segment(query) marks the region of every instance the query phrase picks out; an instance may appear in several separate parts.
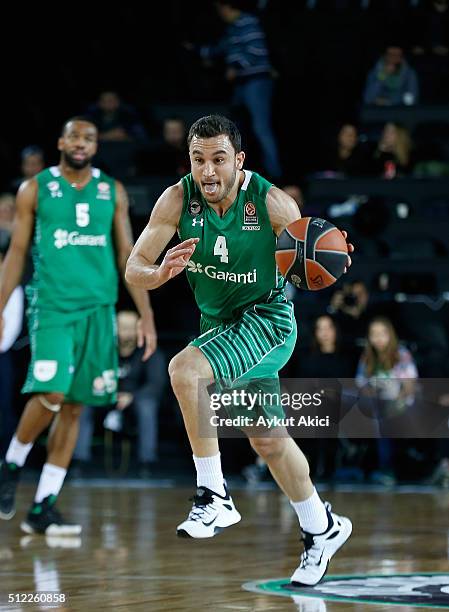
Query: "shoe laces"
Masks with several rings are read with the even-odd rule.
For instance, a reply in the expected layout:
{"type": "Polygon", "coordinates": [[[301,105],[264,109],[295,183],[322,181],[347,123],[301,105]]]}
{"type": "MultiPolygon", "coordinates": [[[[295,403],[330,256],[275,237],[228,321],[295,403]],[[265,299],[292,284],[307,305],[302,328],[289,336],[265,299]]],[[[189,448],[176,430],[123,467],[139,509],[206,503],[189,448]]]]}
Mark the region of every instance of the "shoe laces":
{"type": "Polygon", "coordinates": [[[196,494],[188,500],[193,502],[192,508],[189,514],[188,520],[198,521],[203,519],[205,517],[210,516],[213,510],[213,497],[205,491],[202,495],[196,494]]]}
{"type": "MultiPolygon", "coordinates": [[[[321,555],[322,547],[319,543],[314,540],[316,535],[301,530],[301,539],[304,544],[304,550],[300,558],[300,568],[305,569],[309,564],[318,565],[321,555]]],[[[324,502],[324,503],[326,509],[330,514],[332,506],[329,502],[324,502]]]]}
{"type": "Polygon", "coordinates": [[[304,569],[311,564],[317,565],[321,554],[321,547],[315,541],[313,535],[306,532],[302,532],[302,536],[301,538],[304,543],[304,551],[300,558],[300,568],[304,569]]]}

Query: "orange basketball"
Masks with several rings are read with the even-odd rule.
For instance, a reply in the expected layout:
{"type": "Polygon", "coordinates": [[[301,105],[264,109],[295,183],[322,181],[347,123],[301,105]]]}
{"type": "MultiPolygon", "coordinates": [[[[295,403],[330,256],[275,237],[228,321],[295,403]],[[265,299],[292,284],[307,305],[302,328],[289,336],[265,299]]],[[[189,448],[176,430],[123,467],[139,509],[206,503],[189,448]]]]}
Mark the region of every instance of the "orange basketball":
{"type": "Polygon", "coordinates": [[[275,257],[279,271],[290,282],[300,289],[317,290],[330,286],[343,274],[347,261],[348,250],[346,241],[341,232],[334,225],[327,221],[316,217],[305,217],[290,224],[281,234],[278,239],[275,257]]]}

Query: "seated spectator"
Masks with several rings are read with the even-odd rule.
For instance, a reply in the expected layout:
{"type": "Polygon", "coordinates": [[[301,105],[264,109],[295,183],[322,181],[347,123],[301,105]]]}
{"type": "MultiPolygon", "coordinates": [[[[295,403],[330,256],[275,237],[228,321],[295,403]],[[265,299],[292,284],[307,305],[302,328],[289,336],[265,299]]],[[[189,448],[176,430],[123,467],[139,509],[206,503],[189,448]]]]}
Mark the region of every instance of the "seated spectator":
{"type": "MultiPolygon", "coordinates": [[[[24,305],[24,292],[20,285],[15,288],[8,301],[4,309],[2,318],[3,320],[3,328],[0,343],[0,447],[0,456],[2,456],[6,450],[10,439],[15,430],[17,424],[17,420],[13,408],[13,401],[15,378],[11,349],[21,331],[24,305]]],[[[0,248],[0,277],[2,268],[3,256],[2,251],[0,248]]]]}
{"type": "MultiPolygon", "coordinates": [[[[300,377],[310,379],[319,379],[318,383],[319,389],[324,382],[322,379],[353,378],[356,365],[348,352],[342,350],[339,331],[334,319],[328,315],[321,315],[315,320],[310,352],[301,359],[300,355],[299,372],[300,377]]],[[[332,402],[328,400],[326,404],[326,412],[330,417],[332,423],[328,438],[320,438],[314,441],[312,453],[315,457],[314,463],[315,469],[315,477],[319,479],[329,479],[334,475],[335,465],[335,459],[339,445],[338,432],[341,416],[340,412],[341,408],[340,401],[332,402]]]]}
{"type": "Polygon", "coordinates": [[[120,98],[117,92],[113,91],[104,91],[100,95],[96,103],[90,106],[86,113],[98,128],[99,135],[99,139],[103,141],[122,142],[127,142],[131,141],[140,142],[145,142],[147,138],[146,132],[136,110],[130,105],[124,103],[120,98]]]}
{"type": "Polygon", "coordinates": [[[373,154],[373,166],[377,174],[385,178],[394,178],[398,176],[409,174],[412,170],[414,161],[414,153],[413,146],[409,131],[404,126],[390,122],[385,125],[379,142],[373,154]]]}
{"type": "Polygon", "coordinates": [[[186,126],[184,120],[178,117],[171,117],[164,120],[162,133],[163,139],[162,143],[154,152],[151,156],[149,164],[152,173],[156,173],[162,175],[171,175],[181,177],[190,172],[190,161],[187,143],[187,137],[186,126]]]}
{"type": "Polygon", "coordinates": [[[337,134],[336,142],[329,154],[324,170],[330,170],[348,176],[360,176],[368,173],[368,154],[367,149],[364,145],[360,143],[358,131],[355,125],[350,123],[345,123],[340,128],[337,134]]]}
{"type": "Polygon", "coordinates": [[[320,315],[315,322],[310,353],[302,361],[299,365],[300,376],[306,378],[350,378],[354,375],[355,365],[348,354],[342,350],[339,332],[335,320],[329,315],[320,315]]]}
{"type": "Polygon", "coordinates": [[[391,485],[395,483],[394,466],[394,439],[385,436],[386,428],[385,422],[394,417],[401,415],[414,403],[415,391],[415,380],[418,376],[417,368],[410,352],[399,344],[396,332],[390,320],[383,317],[376,317],[369,323],[366,345],[359,362],[356,377],[357,386],[364,388],[362,397],[374,400],[370,404],[373,412],[373,416],[379,423],[379,436],[377,440],[377,469],[371,474],[371,481],[380,484],[391,485]]]}
{"type": "Polygon", "coordinates": [[[409,65],[404,56],[404,52],[402,48],[394,45],[389,45],[384,54],[370,71],[368,75],[363,95],[363,102],[368,105],[386,106],[397,105],[410,105],[417,104],[419,99],[419,90],[417,74],[413,68],[409,65]]]}
{"type": "MultiPolygon", "coordinates": [[[[158,411],[167,378],[164,355],[159,348],[148,361],[142,362],[144,348],[137,347],[137,336],[136,327],[138,316],[134,311],[120,311],[117,316],[119,347],[119,379],[117,403],[114,407],[114,413],[111,419],[111,412],[106,416],[110,421],[118,425],[109,427],[117,431],[122,428],[121,420],[129,418],[131,411],[135,416],[137,423],[137,457],[139,464],[139,471],[141,476],[146,476],[150,474],[151,465],[157,461],[158,411]]],[[[91,458],[91,447],[93,431],[93,424],[95,408],[86,407],[81,415],[80,426],[80,431],[74,457],[77,461],[78,467],[84,467],[91,458]]]]}
{"type": "Polygon", "coordinates": [[[32,145],[23,149],[21,153],[21,176],[13,180],[11,187],[14,193],[17,191],[21,183],[25,180],[32,178],[44,169],[45,165],[44,151],[38,146],[32,145]]]}
{"type": "Polygon", "coordinates": [[[15,199],[13,195],[9,193],[0,194],[0,252],[6,252],[10,240],[15,210],[15,199]]]}

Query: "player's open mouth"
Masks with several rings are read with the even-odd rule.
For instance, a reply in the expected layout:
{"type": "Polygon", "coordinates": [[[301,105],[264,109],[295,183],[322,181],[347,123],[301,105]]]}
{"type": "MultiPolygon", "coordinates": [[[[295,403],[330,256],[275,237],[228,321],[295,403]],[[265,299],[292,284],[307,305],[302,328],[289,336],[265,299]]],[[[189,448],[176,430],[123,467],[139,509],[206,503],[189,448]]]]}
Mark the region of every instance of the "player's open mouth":
{"type": "Polygon", "coordinates": [[[208,194],[214,194],[218,189],[218,183],[203,183],[203,187],[205,192],[208,194]]]}
{"type": "Polygon", "coordinates": [[[74,153],[73,156],[74,159],[80,161],[84,161],[86,159],[86,155],[82,153],[74,153]]]}

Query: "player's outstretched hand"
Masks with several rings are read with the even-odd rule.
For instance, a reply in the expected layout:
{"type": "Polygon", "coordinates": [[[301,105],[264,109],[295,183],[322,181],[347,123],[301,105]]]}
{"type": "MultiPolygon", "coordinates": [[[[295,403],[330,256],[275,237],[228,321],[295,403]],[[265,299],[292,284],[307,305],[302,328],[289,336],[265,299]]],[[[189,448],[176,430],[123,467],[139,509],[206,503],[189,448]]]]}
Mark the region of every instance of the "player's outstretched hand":
{"type": "Polygon", "coordinates": [[[161,284],[171,279],[183,271],[187,265],[187,263],[195,250],[196,245],[199,241],[199,238],[191,238],[184,241],[172,248],[168,250],[158,270],[158,274],[161,282],[161,284]]]}
{"type": "MultiPolygon", "coordinates": [[[[347,264],[345,268],[344,273],[346,273],[348,269],[352,264],[352,260],[349,254],[348,255],[348,259],[347,264]]],[[[348,249],[348,253],[353,253],[355,248],[353,244],[348,242],[347,243],[348,249]]],[[[346,231],[342,230],[341,232],[347,242],[348,235],[346,231]]]]}

